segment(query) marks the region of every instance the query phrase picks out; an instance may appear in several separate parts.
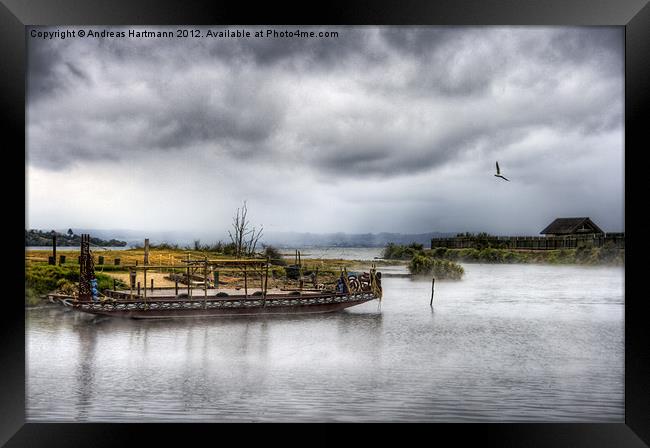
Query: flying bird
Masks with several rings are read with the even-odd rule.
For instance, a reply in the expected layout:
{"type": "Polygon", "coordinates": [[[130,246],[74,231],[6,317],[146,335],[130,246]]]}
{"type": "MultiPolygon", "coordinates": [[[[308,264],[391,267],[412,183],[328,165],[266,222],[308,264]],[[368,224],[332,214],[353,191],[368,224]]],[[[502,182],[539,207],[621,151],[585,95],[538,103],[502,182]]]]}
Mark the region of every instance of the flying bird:
{"type": "Polygon", "coordinates": [[[496,165],[496,167],[497,173],[493,176],[501,178],[507,181],[509,181],[509,179],[505,178],[500,172],[500,168],[498,162],[497,160],[496,165]]]}

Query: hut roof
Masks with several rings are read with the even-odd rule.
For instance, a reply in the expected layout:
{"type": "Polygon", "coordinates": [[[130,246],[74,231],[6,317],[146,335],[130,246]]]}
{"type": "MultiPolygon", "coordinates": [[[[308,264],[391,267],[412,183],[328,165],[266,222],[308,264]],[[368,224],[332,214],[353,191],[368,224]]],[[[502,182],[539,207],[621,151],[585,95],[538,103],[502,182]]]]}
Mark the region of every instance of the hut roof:
{"type": "Polygon", "coordinates": [[[576,217],[572,218],[557,218],[543,230],[539,234],[571,234],[576,233],[576,231],[582,224],[593,228],[595,233],[604,233],[596,224],[587,217],[576,217]]]}

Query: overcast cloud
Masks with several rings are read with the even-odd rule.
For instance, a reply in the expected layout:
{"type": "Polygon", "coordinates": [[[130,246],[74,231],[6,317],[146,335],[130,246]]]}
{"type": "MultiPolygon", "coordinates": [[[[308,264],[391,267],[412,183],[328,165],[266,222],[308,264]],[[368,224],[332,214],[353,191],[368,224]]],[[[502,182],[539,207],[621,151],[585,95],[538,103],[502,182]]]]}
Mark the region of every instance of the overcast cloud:
{"type": "Polygon", "coordinates": [[[332,232],[375,232],[484,231],[503,234],[536,234],[557,216],[589,216],[606,231],[623,231],[624,145],[624,39],[623,28],[613,27],[300,27],[304,30],[339,31],[339,38],[173,38],[75,38],[46,40],[28,37],[27,184],[27,226],[33,228],[126,228],[148,230],[190,230],[222,237],[237,206],[246,198],[253,222],[275,231],[332,232]],[[493,177],[497,159],[510,183],[493,177]]]}

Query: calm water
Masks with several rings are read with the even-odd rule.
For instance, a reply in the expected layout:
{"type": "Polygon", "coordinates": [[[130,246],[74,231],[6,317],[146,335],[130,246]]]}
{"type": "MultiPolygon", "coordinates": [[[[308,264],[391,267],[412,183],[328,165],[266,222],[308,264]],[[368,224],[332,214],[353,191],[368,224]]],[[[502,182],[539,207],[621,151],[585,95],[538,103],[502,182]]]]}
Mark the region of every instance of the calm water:
{"type": "MultiPolygon", "coordinates": [[[[311,247],[298,249],[301,254],[301,258],[308,259],[334,259],[357,260],[372,260],[376,258],[380,258],[384,248],[382,247],[371,247],[367,248],[363,247],[311,247]]],[[[279,252],[283,254],[288,260],[292,260],[296,249],[288,248],[278,248],[279,252]]]]}
{"type": "Polygon", "coordinates": [[[27,311],[27,421],[429,421],[452,422],[511,421],[624,422],[624,269],[525,265],[466,265],[466,277],[460,282],[436,282],[434,312],[429,307],[431,281],[396,277],[384,278],[385,297],[379,310],[376,300],[338,313],[299,317],[233,318],[174,321],[141,321],[93,317],[60,308],[40,308],[27,311]]]}

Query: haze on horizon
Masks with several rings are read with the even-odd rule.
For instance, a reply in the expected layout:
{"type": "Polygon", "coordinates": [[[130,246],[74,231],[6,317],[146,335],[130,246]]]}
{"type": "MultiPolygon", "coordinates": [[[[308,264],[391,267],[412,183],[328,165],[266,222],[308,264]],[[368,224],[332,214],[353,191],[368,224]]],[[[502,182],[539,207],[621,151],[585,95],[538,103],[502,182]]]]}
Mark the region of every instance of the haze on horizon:
{"type": "MultiPolygon", "coordinates": [[[[484,231],[496,234],[536,234],[556,217],[589,216],[605,231],[624,231],[624,31],[623,27],[362,27],[298,27],[302,30],[339,31],[338,38],[73,38],[48,40],[28,37],[26,200],[26,228],[80,228],[194,232],[223,238],[237,207],[247,200],[251,222],[269,232],[354,233],[408,233],[484,231]],[[509,183],[493,177],[497,159],[509,183]]],[[[124,30],[129,28],[94,26],[94,30],[124,30]]],[[[36,27],[40,30],[61,30],[66,27],[36,27]]],[[[179,27],[147,27],[147,31],[179,27]]]]}

